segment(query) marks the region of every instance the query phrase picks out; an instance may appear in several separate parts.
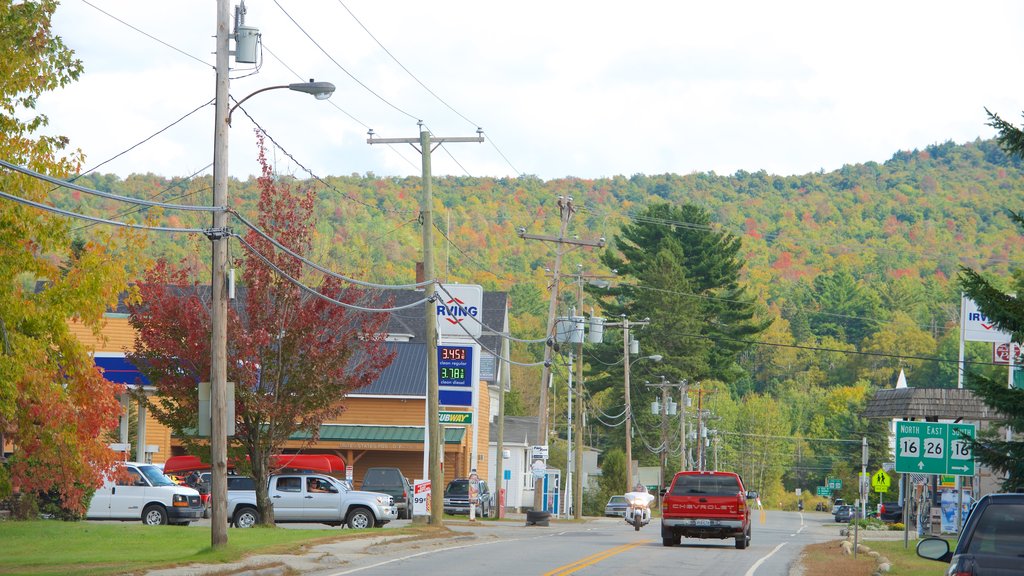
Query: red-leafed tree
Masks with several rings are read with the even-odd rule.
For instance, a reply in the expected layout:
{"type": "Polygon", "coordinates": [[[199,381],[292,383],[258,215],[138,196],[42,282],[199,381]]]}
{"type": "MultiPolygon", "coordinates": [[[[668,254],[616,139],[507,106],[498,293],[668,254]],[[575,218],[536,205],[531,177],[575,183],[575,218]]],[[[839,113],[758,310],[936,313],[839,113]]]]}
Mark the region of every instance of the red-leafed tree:
{"type": "MultiPolygon", "coordinates": [[[[70,518],[83,514],[90,495],[117,460],[105,441],[103,431],[116,426],[120,408],[117,397],[122,387],[103,379],[69,321],[99,337],[103,331],[104,313],[118,302],[118,294],[126,288],[139,258],[142,238],[129,232],[90,231],[86,237],[74,230],[72,221],[8,199],[0,200],[0,442],[0,457],[5,443],[14,448],[11,458],[0,469],[0,500],[14,495],[23,501],[14,511],[29,516],[33,496],[44,493],[53,505],[44,511],[70,518]]],[[[58,2],[45,0],[33,2],[0,2],[0,159],[59,177],[66,177],[79,169],[82,153],[68,151],[69,139],[47,133],[48,118],[35,109],[38,98],[77,79],[83,65],[52,31],[51,19],[58,2]]],[[[0,190],[30,201],[47,205],[65,193],[38,179],[8,170],[0,170],[0,190]]]]}
{"type": "MultiPolygon", "coordinates": [[[[349,392],[372,382],[394,358],[383,345],[387,314],[353,310],[325,300],[296,285],[285,274],[308,285],[314,282],[299,260],[279,249],[252,229],[244,237],[253,250],[243,249],[234,266],[243,270],[244,283],[228,312],[228,381],[235,384],[236,433],[231,445],[232,456],[247,455],[257,486],[257,502],[263,523],[273,524],[273,513],[266,494],[271,458],[296,432],[308,433],[310,442],[318,440],[320,425],[343,412],[342,398],[349,392]]],[[[194,454],[209,451],[204,439],[195,437],[198,409],[197,382],[210,380],[210,318],[209,289],[196,278],[206,272],[185,262],[175,266],[162,261],[150,269],[140,287],[141,303],[130,307],[131,323],[138,333],[130,359],[151,379],[159,394],[148,401],[157,419],[172,429],[194,454]]],[[[257,134],[261,167],[258,228],[297,254],[306,254],[312,246],[314,190],[297,191],[275,179],[264,152],[263,138],[257,134]]],[[[381,307],[379,296],[329,277],[320,281],[315,290],[337,301],[381,307]]]]}

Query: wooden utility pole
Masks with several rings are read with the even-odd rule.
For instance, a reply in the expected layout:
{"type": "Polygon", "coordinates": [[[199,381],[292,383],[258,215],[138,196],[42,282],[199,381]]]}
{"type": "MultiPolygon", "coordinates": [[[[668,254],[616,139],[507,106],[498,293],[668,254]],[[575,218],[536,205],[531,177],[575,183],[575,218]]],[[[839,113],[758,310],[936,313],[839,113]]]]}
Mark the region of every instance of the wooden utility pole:
{"type": "Polygon", "coordinates": [[[664,486],[665,471],[667,467],[667,460],[669,439],[668,428],[668,409],[670,396],[669,389],[676,388],[681,390],[679,409],[679,415],[681,423],[680,428],[681,461],[680,470],[685,470],[686,451],[685,446],[685,397],[688,383],[685,379],[679,382],[668,382],[663,378],[662,382],[645,384],[649,387],[661,389],[661,414],[662,441],[664,448],[661,455],[661,479],[659,483],[659,489],[664,486]]]}
{"type": "MultiPolygon", "coordinates": [[[[228,240],[227,215],[224,211],[214,211],[212,229],[207,233],[212,242],[211,311],[211,426],[210,430],[211,466],[211,548],[225,547],[228,542],[227,525],[227,377],[227,244],[228,240]]],[[[227,207],[228,176],[229,58],[230,16],[228,0],[217,0],[215,117],[213,180],[213,207],[227,207]]]]}
{"type": "Polygon", "coordinates": [[[428,423],[426,432],[429,440],[428,457],[431,489],[430,524],[441,525],[443,520],[443,475],[441,467],[444,459],[439,413],[439,395],[437,365],[437,337],[436,312],[434,308],[435,292],[435,280],[433,242],[431,151],[442,143],[470,142],[481,143],[485,141],[479,128],[476,137],[432,137],[420,121],[420,134],[418,138],[375,138],[371,129],[367,144],[410,144],[422,154],[422,186],[421,209],[422,241],[424,280],[431,281],[425,287],[425,309],[425,340],[427,364],[427,412],[428,423]]]}
{"type": "MultiPolygon", "coordinates": [[[[631,438],[632,430],[631,396],[630,373],[630,340],[629,333],[630,327],[645,326],[649,323],[649,319],[631,322],[624,313],[621,322],[612,324],[606,324],[607,327],[623,327],[624,371],[625,433],[625,445],[627,469],[626,486],[627,491],[632,490],[634,478],[632,460],[632,443],[631,438]]],[[[660,356],[656,359],[660,361],[660,356]]]]}
{"type": "MultiPolygon", "coordinates": [[[[596,247],[604,247],[605,238],[594,241],[566,238],[569,221],[576,210],[571,197],[559,196],[556,205],[559,209],[560,221],[560,231],[557,237],[529,234],[522,227],[517,231],[520,237],[527,240],[537,240],[555,243],[557,247],[549,302],[548,319],[545,333],[549,341],[545,347],[543,368],[540,386],[538,429],[537,441],[547,446],[548,434],[548,421],[547,390],[550,377],[551,357],[555,317],[560,281],[560,271],[565,245],[596,247]]],[[[537,478],[534,485],[534,494],[533,511],[543,510],[543,479],[537,478]]]]}

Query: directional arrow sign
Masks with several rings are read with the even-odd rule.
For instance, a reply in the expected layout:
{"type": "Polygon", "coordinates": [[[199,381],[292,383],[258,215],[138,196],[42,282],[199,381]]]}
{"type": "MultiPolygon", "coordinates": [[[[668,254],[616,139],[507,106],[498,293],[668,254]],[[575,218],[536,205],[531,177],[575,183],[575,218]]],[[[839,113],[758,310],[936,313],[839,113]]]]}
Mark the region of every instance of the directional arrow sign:
{"type": "Polygon", "coordinates": [[[961,432],[971,438],[975,437],[975,428],[973,424],[900,421],[897,425],[896,438],[896,457],[895,468],[896,472],[972,476],[975,471],[975,464],[969,442],[961,437],[961,432]]]}

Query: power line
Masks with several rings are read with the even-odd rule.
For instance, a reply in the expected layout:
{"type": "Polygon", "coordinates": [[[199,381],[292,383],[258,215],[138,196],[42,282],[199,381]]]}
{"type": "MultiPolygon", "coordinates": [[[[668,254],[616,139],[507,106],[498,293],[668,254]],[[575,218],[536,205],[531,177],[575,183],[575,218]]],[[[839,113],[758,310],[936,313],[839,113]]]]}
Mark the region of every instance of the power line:
{"type": "Polygon", "coordinates": [[[120,23],[151,39],[169,48],[210,68],[215,68],[215,67],[199,58],[188,53],[152,35],[101,9],[87,0],[82,0],[83,3],[89,6],[120,23]]]}
{"type": "MultiPolygon", "coordinates": [[[[285,253],[316,270],[330,277],[361,286],[380,289],[410,289],[421,288],[435,281],[432,279],[415,283],[398,285],[380,284],[363,281],[347,277],[329,270],[293,251],[263,231],[255,224],[251,222],[236,211],[232,209],[230,213],[237,218],[247,227],[285,253]]],[[[421,300],[420,305],[427,300],[421,300]]]]}
{"type": "Polygon", "coordinates": [[[282,12],[324,55],[355,82],[381,101],[395,110],[414,120],[420,120],[420,119],[400,108],[376,92],[356,77],[333,57],[285,10],[277,0],[273,0],[274,3],[282,12]]]}
{"type": "Polygon", "coordinates": [[[61,209],[36,202],[3,192],[0,192],[1,197],[46,211],[72,218],[81,219],[116,226],[140,230],[166,232],[179,233],[205,233],[205,229],[180,228],[158,227],[134,224],[93,217],[61,209]]]}
{"type": "MultiPolygon", "coordinates": [[[[273,57],[299,80],[306,82],[307,76],[300,75],[271,50],[261,40],[261,45],[265,51],[273,57]]],[[[358,124],[369,130],[370,126],[346,110],[342,108],[336,103],[334,99],[329,99],[326,102],[358,124]]],[[[415,169],[419,166],[403,154],[394,145],[388,145],[388,147],[407,163],[415,169]]]]}
{"type": "Polygon", "coordinates": [[[421,306],[427,302],[426,298],[401,306],[385,308],[369,308],[342,302],[323,294],[290,275],[278,266],[238,234],[230,234],[235,238],[251,253],[260,259],[277,274],[303,291],[323,300],[344,308],[362,312],[377,313],[391,312],[421,306]]]}
{"type": "MultiPolygon", "coordinates": [[[[190,182],[197,175],[211,167],[211,163],[183,179],[176,182],[151,196],[153,198],[161,196],[174,188],[178,187],[182,184],[190,182]]],[[[147,210],[147,207],[135,207],[137,208],[126,209],[114,215],[118,218],[147,210]]],[[[201,189],[179,195],[170,199],[177,199],[186,198],[207,190],[211,190],[211,187],[206,187],[201,189]]],[[[96,225],[96,223],[81,226],[72,230],[74,232],[78,232],[96,225]]]]}
{"type": "Polygon", "coordinates": [[[226,208],[220,207],[174,204],[150,201],[123,196],[100,191],[55,178],[5,161],[0,159],[0,166],[55,185],[72,189],[88,194],[119,201],[153,207],[190,211],[213,212],[225,212],[226,208]]]}

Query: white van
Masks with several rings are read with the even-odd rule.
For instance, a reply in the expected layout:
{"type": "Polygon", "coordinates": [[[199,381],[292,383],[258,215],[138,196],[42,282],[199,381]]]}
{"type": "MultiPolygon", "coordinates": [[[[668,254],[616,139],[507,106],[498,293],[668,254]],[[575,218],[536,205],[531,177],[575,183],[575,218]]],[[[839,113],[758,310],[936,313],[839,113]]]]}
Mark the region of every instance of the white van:
{"type": "Polygon", "coordinates": [[[204,508],[198,490],[178,485],[169,478],[156,465],[126,461],[123,466],[129,477],[128,481],[108,479],[94,494],[85,517],[91,520],[139,520],[148,525],[187,525],[202,517],[204,508]]]}

